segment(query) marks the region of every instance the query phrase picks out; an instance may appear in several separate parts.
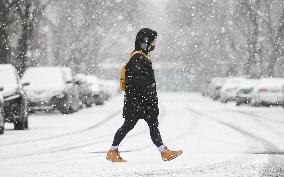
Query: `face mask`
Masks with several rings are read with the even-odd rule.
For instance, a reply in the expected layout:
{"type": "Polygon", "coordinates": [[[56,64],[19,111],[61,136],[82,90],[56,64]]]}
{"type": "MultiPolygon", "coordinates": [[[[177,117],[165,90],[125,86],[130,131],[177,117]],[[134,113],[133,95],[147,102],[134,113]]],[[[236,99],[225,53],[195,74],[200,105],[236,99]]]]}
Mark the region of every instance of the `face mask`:
{"type": "Polygon", "coordinates": [[[153,51],[155,48],[155,46],[151,45],[149,49],[149,51],[153,51]]]}

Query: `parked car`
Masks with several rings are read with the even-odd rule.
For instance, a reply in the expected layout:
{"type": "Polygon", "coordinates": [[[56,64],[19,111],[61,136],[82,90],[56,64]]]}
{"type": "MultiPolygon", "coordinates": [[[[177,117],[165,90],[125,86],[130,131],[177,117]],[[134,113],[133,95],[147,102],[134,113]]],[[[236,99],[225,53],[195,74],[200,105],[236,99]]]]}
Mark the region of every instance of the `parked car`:
{"type": "Polygon", "coordinates": [[[264,78],[259,81],[259,82],[254,88],[252,94],[252,99],[251,103],[253,106],[268,105],[278,105],[282,104],[283,106],[284,98],[284,78],[264,78]]]}
{"type": "MultiPolygon", "coordinates": [[[[4,134],[5,130],[5,125],[4,127],[5,122],[4,115],[4,97],[3,99],[2,95],[0,95],[0,135],[3,134],[4,134]]],[[[3,87],[1,85],[0,87],[0,91],[3,91],[3,87]]]]}
{"type": "Polygon", "coordinates": [[[237,90],[240,84],[244,79],[245,78],[239,77],[228,77],[226,81],[222,88],[221,87],[220,94],[220,101],[223,103],[227,103],[229,101],[235,101],[235,100],[237,96],[237,90]]]}
{"type": "Polygon", "coordinates": [[[64,114],[69,114],[75,112],[79,110],[81,106],[81,102],[79,99],[79,92],[76,81],[75,83],[72,73],[70,68],[66,68],[53,66],[47,67],[31,67],[26,70],[24,74],[22,79],[24,83],[29,83],[29,86],[25,87],[25,91],[27,92],[28,97],[28,101],[29,111],[32,112],[39,110],[44,111],[49,110],[53,110],[57,109],[64,114]]]}
{"type": "Polygon", "coordinates": [[[259,80],[253,79],[246,79],[242,81],[241,82],[237,90],[236,104],[238,106],[242,104],[249,104],[251,102],[252,96],[252,92],[255,85],[257,85],[258,81],[259,80]]]}
{"type": "Polygon", "coordinates": [[[212,78],[210,83],[209,86],[209,94],[211,99],[216,100],[220,99],[220,91],[224,84],[225,84],[226,80],[226,78],[218,77],[214,77],[216,78],[212,78]]]}
{"type": "Polygon", "coordinates": [[[205,81],[207,82],[203,82],[205,83],[201,85],[201,95],[204,96],[209,96],[210,94],[210,87],[211,81],[205,81]]]}
{"type": "Polygon", "coordinates": [[[91,84],[88,80],[87,78],[88,76],[81,74],[77,74],[75,78],[76,82],[80,83],[79,84],[79,97],[82,102],[82,103],[86,105],[86,107],[92,107],[92,106],[94,102],[93,97],[93,93],[91,88],[91,84]]]}
{"type": "Polygon", "coordinates": [[[101,88],[100,89],[99,80],[97,77],[93,76],[89,76],[90,88],[92,92],[93,98],[93,102],[94,100],[95,105],[102,105],[104,104],[105,96],[101,88]]]}
{"type": "Polygon", "coordinates": [[[96,105],[100,105],[104,104],[104,94],[99,84],[99,79],[95,76],[91,75],[77,74],[76,76],[76,80],[80,83],[79,85],[80,97],[81,101],[88,107],[90,107],[94,104],[96,105]]]}
{"type": "Polygon", "coordinates": [[[22,83],[20,78],[15,68],[10,64],[1,64],[0,67],[0,85],[4,87],[0,93],[3,96],[4,100],[4,114],[5,122],[13,123],[16,130],[23,130],[28,128],[29,127],[28,118],[28,114],[27,97],[23,89],[24,86],[28,85],[27,83],[23,84],[22,83]]]}
{"type": "Polygon", "coordinates": [[[99,81],[99,85],[100,89],[103,93],[104,97],[104,100],[107,100],[119,93],[119,88],[118,81],[110,80],[104,80],[100,79],[99,81]]]}

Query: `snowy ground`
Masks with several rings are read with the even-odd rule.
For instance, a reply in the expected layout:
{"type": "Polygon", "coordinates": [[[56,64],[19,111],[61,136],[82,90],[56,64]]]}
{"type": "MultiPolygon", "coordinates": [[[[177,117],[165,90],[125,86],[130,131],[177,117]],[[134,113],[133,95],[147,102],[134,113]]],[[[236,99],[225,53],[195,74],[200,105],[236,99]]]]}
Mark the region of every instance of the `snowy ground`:
{"type": "Polygon", "coordinates": [[[141,120],[136,127],[126,138],[121,145],[122,156],[129,161],[122,164],[112,163],[105,160],[105,151],[109,149],[115,132],[123,122],[121,114],[123,100],[121,96],[117,96],[103,106],[86,109],[72,115],[62,115],[54,113],[47,114],[38,114],[30,116],[30,130],[24,131],[18,131],[12,130],[12,125],[6,124],[6,134],[0,137],[0,177],[82,177],[145,176],[177,177],[194,176],[243,176],[247,177],[256,176],[284,176],[284,109],[280,107],[266,108],[254,108],[247,106],[236,107],[233,103],[225,104],[218,103],[194,93],[159,93],[160,111],[160,128],[164,141],[168,147],[177,149],[181,148],[185,152],[178,158],[169,162],[163,162],[151,141],[146,123],[141,120]]]}

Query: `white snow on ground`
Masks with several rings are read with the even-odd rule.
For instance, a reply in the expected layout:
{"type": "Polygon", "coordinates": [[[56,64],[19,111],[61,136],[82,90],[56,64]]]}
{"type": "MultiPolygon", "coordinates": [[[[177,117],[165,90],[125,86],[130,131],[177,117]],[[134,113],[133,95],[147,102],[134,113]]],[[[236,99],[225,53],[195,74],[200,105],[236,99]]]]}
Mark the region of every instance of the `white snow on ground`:
{"type": "Polygon", "coordinates": [[[14,131],[12,125],[6,124],[6,135],[0,136],[0,177],[71,177],[150,176],[160,176],[164,177],[171,176],[181,177],[186,176],[266,176],[266,173],[284,175],[283,166],[284,138],[284,110],[280,107],[264,108],[255,108],[247,106],[236,107],[233,103],[223,104],[213,101],[196,93],[165,93],[159,93],[160,115],[159,119],[161,133],[165,143],[169,148],[184,149],[181,157],[169,162],[163,162],[159,153],[151,141],[147,125],[142,119],[121,144],[121,155],[129,162],[120,164],[108,162],[105,158],[105,153],[110,147],[114,134],[123,122],[122,114],[123,95],[117,96],[104,105],[82,110],[72,115],[63,115],[55,113],[30,115],[30,129],[26,131],[14,131]]]}

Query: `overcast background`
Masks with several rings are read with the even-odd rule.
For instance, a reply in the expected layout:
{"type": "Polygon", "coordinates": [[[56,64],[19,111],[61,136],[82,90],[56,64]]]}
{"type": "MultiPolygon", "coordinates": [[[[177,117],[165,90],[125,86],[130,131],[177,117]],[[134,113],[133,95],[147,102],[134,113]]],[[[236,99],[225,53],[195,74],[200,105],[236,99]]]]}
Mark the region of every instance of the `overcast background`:
{"type": "Polygon", "coordinates": [[[199,89],[204,82],[215,76],[232,76],[241,75],[255,78],[271,76],[283,77],[284,62],[283,55],[284,4],[282,0],[145,0],[19,0],[0,0],[0,63],[13,63],[21,75],[27,66],[54,65],[70,66],[75,73],[95,74],[105,79],[118,79],[121,65],[128,60],[129,53],[133,50],[135,37],[139,29],[143,27],[152,28],[158,32],[157,49],[153,52],[152,57],[159,89],[166,90],[183,90],[187,91],[199,89]]]}

